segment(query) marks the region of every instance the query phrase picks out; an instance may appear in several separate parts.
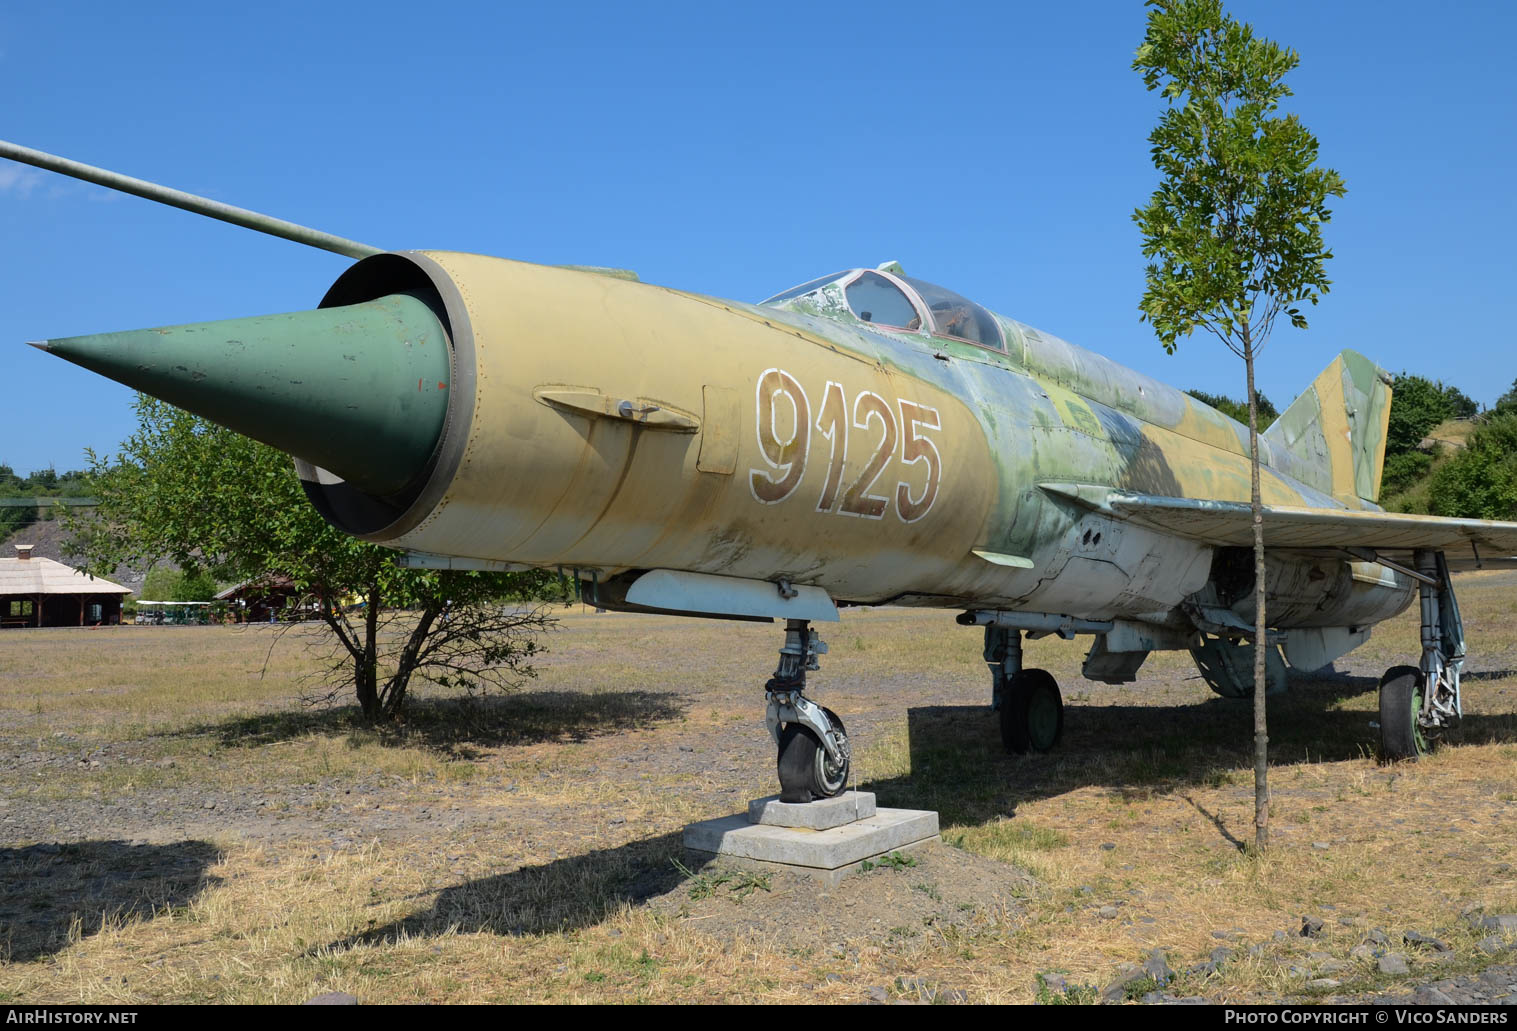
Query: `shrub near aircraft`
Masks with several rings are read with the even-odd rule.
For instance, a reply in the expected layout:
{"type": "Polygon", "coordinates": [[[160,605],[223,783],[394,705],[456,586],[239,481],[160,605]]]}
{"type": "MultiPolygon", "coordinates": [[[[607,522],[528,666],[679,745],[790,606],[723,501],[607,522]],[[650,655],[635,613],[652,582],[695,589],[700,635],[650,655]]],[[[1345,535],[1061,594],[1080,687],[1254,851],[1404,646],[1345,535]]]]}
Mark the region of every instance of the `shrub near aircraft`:
{"type": "MultiPolygon", "coordinates": [[[[1012,751],[1052,749],[1063,730],[1060,690],[1048,672],[1023,666],[1023,637],[1093,635],[1082,674],[1105,683],[1132,682],[1151,650],[1187,649],[1218,694],[1249,693],[1254,595],[1246,429],[1185,394],[887,265],[836,272],[752,305],[643,284],[628,273],[535,265],[466,253],[380,250],[5,143],[0,154],[358,258],[311,312],[46,341],[46,350],[291,453],[311,504],[344,532],[397,549],[401,563],[436,568],[572,568],[587,599],[608,609],[785,622],[785,640],[765,693],[784,798],[799,801],[839,794],[848,780],[849,744],[842,721],[803,693],[826,648],[812,624],[837,620],[842,606],[892,604],[954,609],[961,624],[981,627],[1004,744],[1012,751]]],[[[1420,599],[1423,650],[1418,664],[1391,668],[1380,682],[1382,752],[1410,758],[1458,718],[1464,640],[1449,572],[1463,565],[1515,564],[1517,524],[1386,514],[1376,506],[1391,390],[1388,376],[1364,356],[1343,351],[1261,438],[1271,686],[1284,686],[1284,664],[1318,670],[1365,641],[1374,625],[1420,599]]]]}

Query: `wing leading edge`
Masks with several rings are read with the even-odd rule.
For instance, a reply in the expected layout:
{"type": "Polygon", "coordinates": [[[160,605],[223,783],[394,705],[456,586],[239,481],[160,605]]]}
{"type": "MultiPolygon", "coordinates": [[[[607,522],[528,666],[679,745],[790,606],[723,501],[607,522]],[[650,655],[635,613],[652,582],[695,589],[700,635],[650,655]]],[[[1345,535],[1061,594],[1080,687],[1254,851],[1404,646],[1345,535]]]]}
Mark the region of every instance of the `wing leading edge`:
{"type": "MultiPolygon", "coordinates": [[[[1370,549],[1378,551],[1425,549],[1446,551],[1451,561],[1469,557],[1477,566],[1507,566],[1517,554],[1517,523],[1337,509],[1264,506],[1263,513],[1264,542],[1269,549],[1315,550],[1324,549],[1370,549]]],[[[1185,537],[1220,546],[1252,547],[1252,507],[1247,503],[1171,497],[1130,492],[1102,486],[1068,483],[1043,483],[1040,489],[1095,511],[1185,537]]]]}

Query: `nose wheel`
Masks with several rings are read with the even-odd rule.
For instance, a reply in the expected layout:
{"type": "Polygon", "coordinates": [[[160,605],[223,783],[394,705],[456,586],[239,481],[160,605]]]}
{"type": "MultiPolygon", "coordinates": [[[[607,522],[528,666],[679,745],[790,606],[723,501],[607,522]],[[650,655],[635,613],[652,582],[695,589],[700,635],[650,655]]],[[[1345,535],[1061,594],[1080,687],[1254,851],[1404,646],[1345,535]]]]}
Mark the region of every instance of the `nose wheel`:
{"type": "Polygon", "coordinates": [[[808,802],[820,798],[834,797],[846,789],[851,768],[845,729],[841,718],[824,706],[821,711],[828,721],[832,738],[840,758],[834,759],[813,730],[801,723],[789,723],[781,730],[778,746],[778,770],[782,801],[808,802]]]}
{"type": "Polygon", "coordinates": [[[777,769],[781,787],[781,802],[804,803],[841,794],[846,788],[850,772],[851,749],[843,722],[835,713],[804,697],[806,671],[819,669],[818,657],[828,649],[805,620],[787,620],[786,642],[780,653],[779,667],[766,685],[767,708],[766,720],[777,749],[777,769]]]}

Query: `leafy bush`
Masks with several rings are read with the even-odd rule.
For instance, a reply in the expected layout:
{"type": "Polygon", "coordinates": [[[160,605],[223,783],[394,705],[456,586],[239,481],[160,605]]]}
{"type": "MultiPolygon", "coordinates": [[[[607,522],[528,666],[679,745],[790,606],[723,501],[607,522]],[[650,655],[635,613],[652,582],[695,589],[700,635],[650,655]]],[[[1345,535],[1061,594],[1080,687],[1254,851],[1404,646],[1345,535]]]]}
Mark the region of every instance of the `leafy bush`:
{"type": "Polygon", "coordinates": [[[1468,518],[1509,520],[1517,518],[1517,408],[1510,408],[1487,419],[1470,437],[1466,448],[1438,467],[1431,477],[1428,494],[1428,506],[1431,514],[1468,518]]]}
{"type": "Polygon", "coordinates": [[[1386,454],[1382,477],[1382,495],[1405,489],[1427,474],[1433,464],[1434,454],[1422,451],[1415,450],[1400,453],[1386,454]]]}
{"type": "Polygon", "coordinates": [[[1428,433],[1444,421],[1454,418],[1468,418],[1475,414],[1475,403],[1457,388],[1404,372],[1393,378],[1392,399],[1387,432],[1386,455],[1402,454],[1415,450],[1428,433]]]}

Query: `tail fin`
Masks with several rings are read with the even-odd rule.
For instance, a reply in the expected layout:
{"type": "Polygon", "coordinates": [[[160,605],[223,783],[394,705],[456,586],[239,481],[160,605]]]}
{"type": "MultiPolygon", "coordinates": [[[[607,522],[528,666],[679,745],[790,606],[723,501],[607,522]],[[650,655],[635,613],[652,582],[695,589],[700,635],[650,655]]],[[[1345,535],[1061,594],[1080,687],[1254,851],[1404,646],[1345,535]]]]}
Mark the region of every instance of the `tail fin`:
{"type": "Polygon", "coordinates": [[[1345,349],[1263,434],[1264,438],[1305,460],[1305,469],[1296,474],[1307,483],[1353,508],[1361,501],[1376,502],[1379,495],[1391,396],[1391,377],[1366,357],[1345,349]]]}

